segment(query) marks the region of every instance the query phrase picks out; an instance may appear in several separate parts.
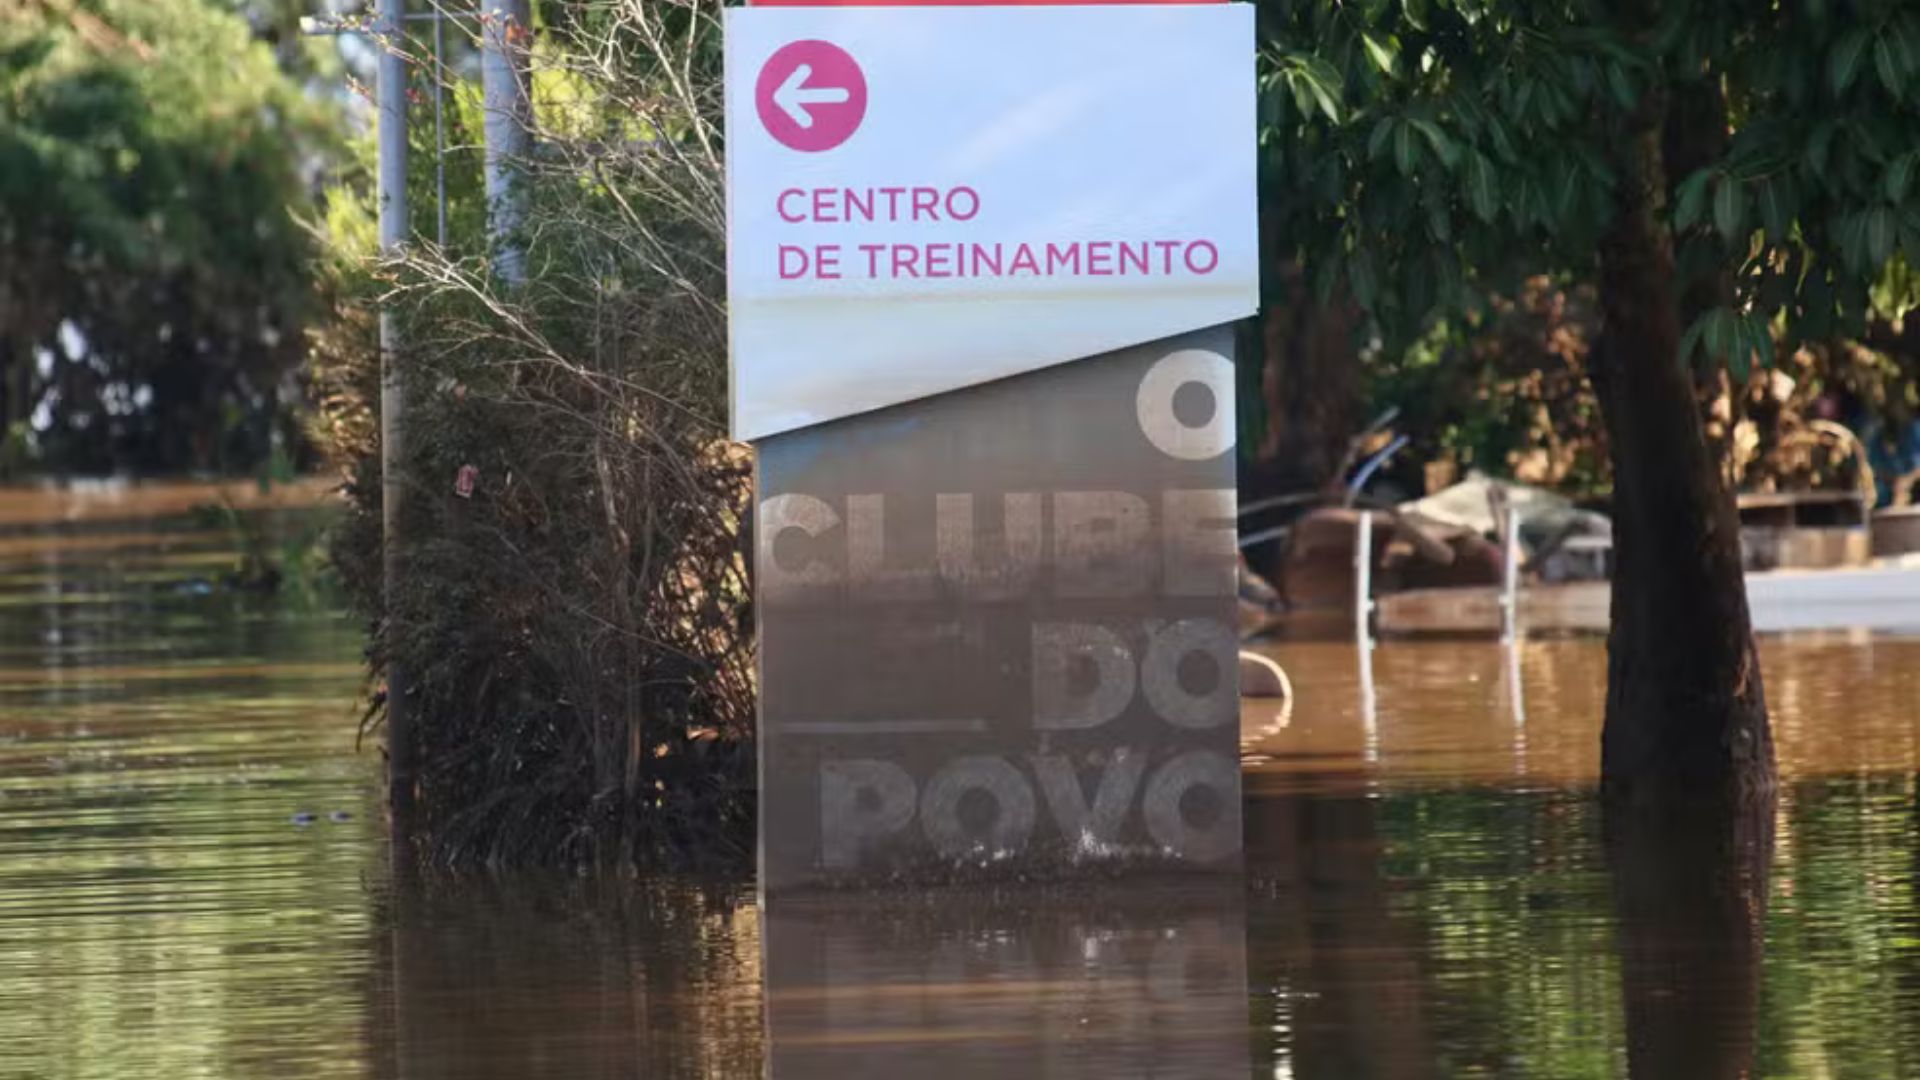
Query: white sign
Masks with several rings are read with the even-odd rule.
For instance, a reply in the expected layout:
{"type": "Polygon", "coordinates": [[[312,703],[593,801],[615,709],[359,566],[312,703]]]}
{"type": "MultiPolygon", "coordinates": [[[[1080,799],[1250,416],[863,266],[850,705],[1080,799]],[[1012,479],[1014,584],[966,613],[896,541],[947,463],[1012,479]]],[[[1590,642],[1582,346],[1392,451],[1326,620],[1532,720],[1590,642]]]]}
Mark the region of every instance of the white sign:
{"type": "Polygon", "coordinates": [[[730,322],[734,437],[755,439],[1245,317],[1258,306],[1253,7],[1235,4],[1043,7],[729,8],[726,14],[730,322]]]}

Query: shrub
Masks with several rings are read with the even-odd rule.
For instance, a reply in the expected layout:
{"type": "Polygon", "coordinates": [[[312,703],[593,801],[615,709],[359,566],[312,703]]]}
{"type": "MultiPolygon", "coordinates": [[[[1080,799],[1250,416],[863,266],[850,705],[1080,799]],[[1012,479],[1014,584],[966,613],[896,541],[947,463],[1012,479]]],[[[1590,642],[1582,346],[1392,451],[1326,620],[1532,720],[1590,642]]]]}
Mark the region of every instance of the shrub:
{"type": "MultiPolygon", "coordinates": [[[[369,648],[376,677],[402,670],[415,779],[413,834],[427,856],[444,863],[747,858],[752,816],[752,642],[743,535],[751,482],[747,451],[725,441],[724,208],[720,173],[717,5],[583,3],[555,5],[533,51],[536,153],[521,164],[522,230],[508,242],[526,254],[526,283],[500,281],[498,249],[420,246],[401,259],[338,275],[343,317],[314,341],[314,375],[324,403],[319,427],[348,477],[355,519],[340,532],[334,555],[363,610],[381,613],[379,447],[373,421],[378,351],[363,309],[376,293],[395,306],[407,347],[396,360],[404,382],[402,566],[369,648]]],[[[457,101],[472,129],[477,105],[468,92],[457,101]]]]}

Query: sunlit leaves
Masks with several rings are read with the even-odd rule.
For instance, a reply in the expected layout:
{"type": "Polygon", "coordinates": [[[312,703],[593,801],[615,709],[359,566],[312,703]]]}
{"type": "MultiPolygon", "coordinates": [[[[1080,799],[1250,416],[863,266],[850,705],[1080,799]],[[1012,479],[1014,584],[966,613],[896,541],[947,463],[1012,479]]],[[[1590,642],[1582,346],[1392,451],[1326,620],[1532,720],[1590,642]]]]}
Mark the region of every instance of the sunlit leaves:
{"type": "Polygon", "coordinates": [[[1390,76],[1396,73],[1398,65],[1398,57],[1396,49],[1391,43],[1391,39],[1382,38],[1370,33],[1363,32],[1360,36],[1362,42],[1369,57],[1382,74],[1390,76]]]}
{"type": "Polygon", "coordinates": [[[1341,122],[1342,79],[1339,71],[1324,59],[1310,54],[1286,53],[1278,57],[1277,68],[1281,78],[1292,94],[1301,116],[1310,116],[1317,111],[1334,123],[1341,122]]]}

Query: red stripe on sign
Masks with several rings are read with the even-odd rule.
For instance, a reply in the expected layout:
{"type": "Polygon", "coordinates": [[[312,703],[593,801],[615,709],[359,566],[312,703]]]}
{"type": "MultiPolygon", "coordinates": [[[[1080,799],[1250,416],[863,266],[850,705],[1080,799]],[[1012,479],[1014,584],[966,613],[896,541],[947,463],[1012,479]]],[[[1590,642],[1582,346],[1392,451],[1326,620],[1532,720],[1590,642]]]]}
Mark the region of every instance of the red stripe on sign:
{"type": "Polygon", "coordinates": [[[1089,6],[1095,5],[1172,3],[1183,4],[1218,3],[1228,0],[748,0],[748,6],[1089,6]]]}

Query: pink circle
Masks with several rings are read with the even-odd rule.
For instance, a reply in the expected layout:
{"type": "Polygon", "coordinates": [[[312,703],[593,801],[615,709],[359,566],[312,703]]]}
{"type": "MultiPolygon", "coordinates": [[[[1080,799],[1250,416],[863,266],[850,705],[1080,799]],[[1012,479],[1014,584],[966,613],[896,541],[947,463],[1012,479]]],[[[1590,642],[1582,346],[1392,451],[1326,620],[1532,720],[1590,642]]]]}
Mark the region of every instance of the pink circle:
{"type": "Polygon", "coordinates": [[[782,144],[800,152],[822,152],[839,146],[854,134],[865,116],[868,89],[860,66],[843,48],[821,40],[801,40],[784,45],[768,59],[757,79],[755,96],[758,115],[769,133],[782,144]]]}

